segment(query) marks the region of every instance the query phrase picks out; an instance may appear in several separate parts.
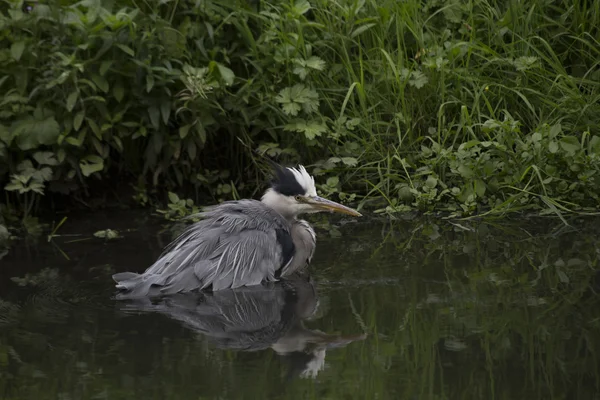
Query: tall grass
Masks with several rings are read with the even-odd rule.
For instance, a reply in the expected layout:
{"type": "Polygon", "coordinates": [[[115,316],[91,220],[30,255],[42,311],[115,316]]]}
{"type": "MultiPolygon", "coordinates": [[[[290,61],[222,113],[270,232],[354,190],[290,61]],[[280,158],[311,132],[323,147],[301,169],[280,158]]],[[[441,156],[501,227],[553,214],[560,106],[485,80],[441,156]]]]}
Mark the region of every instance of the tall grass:
{"type": "Polygon", "coordinates": [[[600,138],[598,132],[600,109],[600,5],[589,1],[530,1],[342,0],[161,2],[151,0],[141,3],[126,1],[39,5],[29,14],[18,14],[19,5],[4,5],[2,23],[13,31],[2,39],[7,54],[1,66],[8,77],[1,82],[7,95],[1,111],[0,158],[6,161],[0,172],[9,192],[5,201],[26,211],[34,209],[39,194],[58,188],[83,193],[93,178],[117,176],[134,183],[139,199],[190,188],[201,201],[219,201],[235,195],[256,196],[263,178],[257,151],[286,163],[303,162],[317,177],[322,193],[388,213],[414,208],[429,211],[447,210],[462,215],[533,209],[544,212],[595,211],[598,205],[600,138]],[[44,123],[43,136],[32,133],[31,119],[44,123]],[[61,38],[50,44],[40,39],[48,36],[61,38]],[[104,50],[102,59],[93,55],[104,50]]]}

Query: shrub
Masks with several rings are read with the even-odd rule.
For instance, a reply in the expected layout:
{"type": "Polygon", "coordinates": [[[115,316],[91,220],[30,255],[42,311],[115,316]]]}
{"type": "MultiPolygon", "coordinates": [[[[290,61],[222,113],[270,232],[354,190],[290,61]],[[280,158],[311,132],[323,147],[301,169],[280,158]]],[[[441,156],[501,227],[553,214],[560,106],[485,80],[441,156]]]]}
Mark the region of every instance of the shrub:
{"type": "Polygon", "coordinates": [[[254,151],[291,162],[309,164],[326,194],[338,193],[341,199],[383,200],[387,213],[415,207],[425,210],[447,209],[462,214],[485,210],[504,211],[530,207],[558,212],[597,206],[600,100],[598,54],[599,5],[593,2],[535,1],[529,3],[472,1],[303,1],[151,1],[143,2],[86,0],[75,4],[52,3],[29,6],[8,1],[1,9],[0,87],[4,94],[0,107],[0,180],[7,191],[6,202],[29,214],[42,194],[52,192],[82,196],[109,178],[135,184],[139,201],[148,202],[148,190],[164,193],[193,189],[197,200],[216,201],[240,195],[256,195],[244,182],[258,183],[262,176],[254,151]]]}

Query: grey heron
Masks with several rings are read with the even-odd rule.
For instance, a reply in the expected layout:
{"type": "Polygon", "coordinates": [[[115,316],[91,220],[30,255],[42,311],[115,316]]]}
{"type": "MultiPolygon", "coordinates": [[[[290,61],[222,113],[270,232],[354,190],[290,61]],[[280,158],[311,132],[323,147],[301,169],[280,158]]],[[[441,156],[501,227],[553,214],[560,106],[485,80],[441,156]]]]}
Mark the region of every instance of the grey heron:
{"type": "Polygon", "coordinates": [[[326,211],[342,213],[353,216],[362,216],[358,211],[317,195],[314,179],[301,164],[298,168],[283,167],[273,162],[275,174],[270,186],[263,195],[260,201],[251,199],[224,202],[218,205],[209,207],[197,215],[201,220],[193,224],[168,246],[158,260],[143,273],[123,272],[112,275],[117,287],[121,292],[121,298],[128,298],[152,295],[164,295],[202,290],[218,291],[224,289],[258,285],[264,282],[275,281],[305,267],[312,259],[316,245],[316,233],[307,221],[297,218],[301,214],[326,211]]]}

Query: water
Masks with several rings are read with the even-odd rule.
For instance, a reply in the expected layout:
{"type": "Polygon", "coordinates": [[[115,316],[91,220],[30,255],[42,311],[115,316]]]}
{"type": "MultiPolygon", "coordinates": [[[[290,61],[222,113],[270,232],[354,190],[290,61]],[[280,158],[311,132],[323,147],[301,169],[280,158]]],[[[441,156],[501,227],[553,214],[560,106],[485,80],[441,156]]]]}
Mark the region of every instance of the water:
{"type": "Polygon", "coordinates": [[[280,289],[226,293],[210,298],[184,297],[157,304],[114,301],[111,273],[127,270],[143,270],[153,262],[177,230],[165,229],[163,221],[134,212],[72,216],[49,244],[46,237],[20,242],[0,263],[0,399],[466,399],[600,399],[600,340],[599,267],[600,241],[598,220],[572,220],[572,228],[564,228],[560,221],[544,219],[452,224],[437,218],[392,221],[345,220],[325,215],[321,220],[316,258],[311,266],[313,286],[305,275],[290,283],[296,290],[295,297],[280,289]],[[95,230],[116,228],[123,238],[108,241],[92,237],[95,230]],[[323,226],[329,218],[334,225],[323,226]]]}

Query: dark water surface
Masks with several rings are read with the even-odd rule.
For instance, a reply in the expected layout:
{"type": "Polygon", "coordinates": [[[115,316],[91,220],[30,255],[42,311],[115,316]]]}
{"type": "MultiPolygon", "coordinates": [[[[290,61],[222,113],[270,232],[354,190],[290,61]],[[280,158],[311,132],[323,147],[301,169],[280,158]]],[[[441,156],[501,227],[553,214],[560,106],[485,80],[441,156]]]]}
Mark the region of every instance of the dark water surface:
{"type": "Polygon", "coordinates": [[[137,212],[71,216],[56,238],[20,241],[0,263],[0,399],[555,399],[600,399],[600,265],[600,227],[598,219],[572,220],[569,229],[553,218],[494,222],[461,222],[457,225],[437,218],[394,221],[344,220],[328,216],[334,226],[318,229],[319,239],[311,280],[303,275],[283,286],[207,296],[181,296],[158,303],[113,301],[112,273],[125,270],[144,271],[157,257],[176,232],[162,221],[137,212]],[[93,232],[108,228],[120,231],[122,238],[109,241],[93,237],[93,232]]]}

